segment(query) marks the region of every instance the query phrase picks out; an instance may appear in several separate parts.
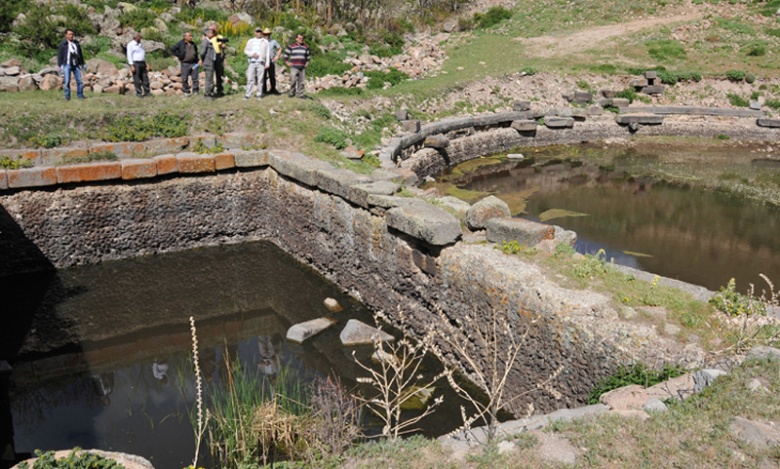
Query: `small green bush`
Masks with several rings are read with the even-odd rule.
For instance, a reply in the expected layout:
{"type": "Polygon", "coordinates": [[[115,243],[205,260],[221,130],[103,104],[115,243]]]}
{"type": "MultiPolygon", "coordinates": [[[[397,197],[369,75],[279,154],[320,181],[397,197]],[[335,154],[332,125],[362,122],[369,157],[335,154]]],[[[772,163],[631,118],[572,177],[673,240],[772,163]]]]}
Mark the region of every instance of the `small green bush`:
{"type": "Polygon", "coordinates": [[[726,286],[721,288],[719,292],[710,299],[710,303],[717,309],[731,316],[752,315],[766,315],[766,306],[764,302],[751,296],[740,293],[736,290],[735,278],[731,278],[726,286]]]}
{"type": "Polygon", "coordinates": [[[336,53],[328,51],[330,52],[315,55],[307,68],[307,76],[318,77],[329,75],[342,75],[347,71],[351,69],[351,65],[345,63],[336,53]]]}
{"type": "Polygon", "coordinates": [[[756,76],[755,75],[751,73],[747,73],[745,76],[745,82],[749,84],[753,84],[755,82],[756,78],[756,76]]]}
{"type": "Polygon", "coordinates": [[[123,28],[128,27],[132,28],[136,31],[140,31],[141,29],[154,26],[154,21],[157,16],[153,11],[139,8],[123,12],[118,18],[120,24],[123,28]]]}
{"type": "Polygon", "coordinates": [[[635,89],[631,87],[629,87],[616,93],[616,97],[621,98],[628,99],[630,103],[634,102],[637,98],[638,95],[635,89]]]}
{"type": "Polygon", "coordinates": [[[39,134],[29,139],[29,141],[34,147],[53,148],[62,145],[62,138],[57,135],[51,135],[39,134]]]}
{"type": "Polygon", "coordinates": [[[667,365],[660,371],[649,368],[644,363],[638,363],[631,366],[620,366],[614,374],[601,380],[591,391],[588,398],[588,404],[598,404],[601,396],[609,391],[633,384],[647,387],[681,376],[685,373],[685,369],[676,365],[667,365]]]}
{"type": "Polygon", "coordinates": [[[773,99],[769,99],[765,101],[765,105],[775,110],[776,110],[780,109],[780,99],[774,98],[773,99]]]}
{"type": "Polygon", "coordinates": [[[726,78],[731,81],[734,82],[740,82],[744,80],[746,75],[744,71],[738,70],[730,70],[726,72],[726,78]]]}
{"type": "Polygon", "coordinates": [[[323,127],[315,138],[315,141],[329,144],[340,150],[347,147],[347,140],[349,139],[349,135],[343,131],[330,127],[323,127]]]}
{"type": "Polygon", "coordinates": [[[693,82],[700,82],[703,76],[698,72],[679,72],[664,70],[658,70],[658,77],[662,83],[670,86],[682,81],[693,82]]]}
{"type": "Polygon", "coordinates": [[[763,41],[755,41],[749,45],[747,55],[753,57],[762,56],[766,55],[768,48],[767,43],[763,41]]]}
{"type": "Polygon", "coordinates": [[[536,68],[531,66],[526,66],[521,69],[520,72],[526,75],[531,76],[535,75],[538,72],[536,68]]]}
{"type": "Polygon", "coordinates": [[[655,59],[660,61],[667,60],[684,59],[686,55],[685,49],[681,43],[675,40],[667,39],[662,40],[655,40],[647,41],[646,45],[648,49],[648,54],[655,59]]]}
{"type": "Polygon", "coordinates": [[[494,6],[489,9],[483,14],[474,14],[474,20],[479,28],[489,28],[498,24],[505,20],[512,18],[512,12],[501,6],[494,6]]]}
{"type": "Polygon", "coordinates": [[[727,97],[731,105],[738,107],[749,107],[749,100],[742,97],[734,93],[727,93],[727,97]]]}
{"type": "Polygon", "coordinates": [[[350,88],[340,87],[333,87],[328,89],[325,89],[319,92],[318,95],[323,96],[359,96],[363,94],[363,89],[354,87],[350,88]]]}
{"type": "Polygon", "coordinates": [[[144,118],[132,116],[121,116],[116,119],[105,127],[102,136],[103,140],[110,142],[131,142],[144,141],[154,137],[164,137],[169,138],[180,137],[186,135],[188,131],[188,126],[186,120],[178,116],[166,113],[161,113],[152,116],[144,118]]]}
{"type": "Polygon", "coordinates": [[[0,159],[0,168],[7,169],[17,169],[28,168],[33,166],[33,162],[29,160],[20,158],[12,158],[4,154],[0,159]]]}
{"type": "Polygon", "coordinates": [[[332,116],[330,109],[326,106],[320,103],[314,103],[310,108],[311,112],[315,115],[321,118],[326,120],[331,118],[332,116]]]}
{"type": "Polygon", "coordinates": [[[366,85],[368,89],[381,89],[384,85],[385,82],[389,82],[393,87],[409,77],[407,74],[392,67],[388,72],[378,71],[369,71],[364,74],[370,78],[366,85]]]}
{"type": "MultiPolygon", "coordinates": [[[[107,459],[92,453],[85,452],[81,452],[80,448],[74,448],[67,457],[55,458],[53,451],[43,452],[40,450],[35,450],[35,454],[37,458],[33,464],[31,469],[123,469],[126,467],[114,461],[107,459]]],[[[23,462],[19,464],[20,469],[30,469],[28,462],[23,462]]]]}

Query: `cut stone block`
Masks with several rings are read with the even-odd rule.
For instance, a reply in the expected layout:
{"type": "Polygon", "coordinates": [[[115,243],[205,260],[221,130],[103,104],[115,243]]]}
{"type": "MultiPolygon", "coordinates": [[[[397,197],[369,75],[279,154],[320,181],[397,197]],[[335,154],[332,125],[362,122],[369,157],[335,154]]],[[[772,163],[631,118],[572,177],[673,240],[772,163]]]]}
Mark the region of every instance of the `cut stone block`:
{"type": "Polygon", "coordinates": [[[82,165],[61,166],[56,168],[57,180],[59,184],[68,183],[85,182],[118,179],[122,177],[122,167],[120,162],[111,162],[109,163],[94,163],[82,165]]]}
{"type": "Polygon", "coordinates": [[[214,155],[201,155],[194,153],[184,153],[176,155],[178,170],[181,173],[185,173],[189,174],[196,173],[206,173],[215,172],[216,169],[214,155]]]}
{"type": "Polygon", "coordinates": [[[328,311],[335,313],[342,312],[344,308],[340,305],[338,301],[333,298],[327,297],[323,302],[324,306],[328,309],[328,311]]]}
{"type": "Polygon", "coordinates": [[[4,169],[0,169],[0,189],[7,189],[8,187],[7,175],[7,171],[4,169]]]}
{"type": "Polygon", "coordinates": [[[544,116],[544,124],[549,128],[572,128],[574,124],[574,118],[572,117],[544,116]]]}
{"type": "Polygon", "coordinates": [[[625,98],[613,98],[611,101],[611,105],[619,108],[626,107],[630,105],[630,103],[629,99],[625,98]]]}
{"type": "Polygon", "coordinates": [[[160,155],[153,158],[156,163],[157,169],[157,175],[164,175],[178,172],[178,162],[175,155],[160,155]]]}
{"type": "Polygon", "coordinates": [[[615,90],[602,89],[600,92],[603,97],[609,99],[615,98],[617,94],[617,91],[615,90]]]}
{"type": "Polygon", "coordinates": [[[579,91],[574,93],[573,102],[582,104],[583,103],[587,103],[592,101],[593,97],[592,93],[579,91]]]}
{"type": "Polygon", "coordinates": [[[268,152],[264,150],[252,150],[248,151],[238,151],[234,152],[234,158],[236,167],[264,167],[269,165],[270,161],[268,152]]]}
{"type": "Polygon", "coordinates": [[[336,321],[326,318],[319,318],[294,325],[288,329],[286,336],[287,340],[297,343],[302,343],[308,339],[332,326],[336,321]]]}
{"type": "Polygon", "coordinates": [[[388,210],[387,219],[387,226],[434,246],[444,246],[454,243],[461,237],[462,233],[459,221],[452,215],[444,210],[422,201],[417,200],[413,203],[396,207],[388,210]]]}
{"type": "Polygon", "coordinates": [[[121,161],[122,180],[129,180],[157,177],[157,165],[154,159],[126,159],[121,161]]]}
{"type": "Polygon", "coordinates": [[[657,78],[658,77],[657,72],[658,71],[645,71],[643,75],[644,77],[645,78],[649,80],[653,80],[657,78]]]}
{"type": "Polygon", "coordinates": [[[757,119],[757,125],[761,127],[774,128],[780,128],[780,119],[772,118],[761,118],[757,119]]]}
{"type": "Polygon", "coordinates": [[[471,206],[466,215],[466,222],[468,227],[473,230],[484,229],[487,221],[494,218],[506,218],[511,217],[511,212],[508,205],[500,199],[494,196],[488,196],[471,206]]]}
{"type": "Polygon", "coordinates": [[[663,94],[665,89],[666,88],[662,85],[650,85],[643,87],[641,90],[642,93],[650,95],[656,95],[663,94]]]}
{"type": "Polygon", "coordinates": [[[349,188],[349,200],[358,205],[364,208],[370,207],[369,196],[373,194],[391,196],[400,190],[400,185],[390,181],[376,181],[368,183],[363,183],[354,185],[349,188]]]}
{"type": "Polygon", "coordinates": [[[641,88],[646,87],[650,84],[646,78],[637,78],[632,80],[631,79],[630,86],[631,86],[635,88],[641,88]]]}
{"type": "Polygon", "coordinates": [[[554,239],[554,228],[553,226],[518,218],[494,218],[486,222],[486,237],[488,241],[496,243],[515,241],[525,246],[533,246],[545,239],[554,239]]]}
{"type": "Polygon", "coordinates": [[[516,111],[525,111],[530,110],[530,102],[528,101],[515,101],[513,104],[513,110],[516,111]]]}
{"type": "Polygon", "coordinates": [[[424,142],[424,146],[430,148],[439,149],[443,149],[449,146],[449,139],[442,135],[432,135],[425,138],[424,142]]]}
{"type": "Polygon", "coordinates": [[[394,113],[394,114],[397,120],[402,121],[408,120],[409,116],[407,110],[399,110],[394,113]]]}
{"type": "Polygon", "coordinates": [[[407,120],[402,122],[402,125],[404,129],[404,131],[412,133],[416,133],[420,131],[421,125],[420,121],[418,120],[407,120]]]}
{"type": "Polygon", "coordinates": [[[519,132],[532,132],[536,131],[537,127],[537,121],[533,120],[516,120],[512,122],[511,127],[519,132]]]}
{"type": "Polygon", "coordinates": [[[393,336],[381,330],[354,319],[350,319],[340,334],[340,339],[343,345],[348,346],[373,344],[375,340],[382,341],[394,341],[393,336]]]}
{"type": "Polygon", "coordinates": [[[651,125],[659,125],[663,123],[664,116],[660,115],[652,114],[620,114],[616,116],[616,123],[624,125],[632,124],[651,125]]]}
{"type": "Polygon", "coordinates": [[[235,168],[235,155],[231,152],[225,152],[218,154],[214,155],[215,165],[215,169],[218,171],[222,170],[235,168]]]}

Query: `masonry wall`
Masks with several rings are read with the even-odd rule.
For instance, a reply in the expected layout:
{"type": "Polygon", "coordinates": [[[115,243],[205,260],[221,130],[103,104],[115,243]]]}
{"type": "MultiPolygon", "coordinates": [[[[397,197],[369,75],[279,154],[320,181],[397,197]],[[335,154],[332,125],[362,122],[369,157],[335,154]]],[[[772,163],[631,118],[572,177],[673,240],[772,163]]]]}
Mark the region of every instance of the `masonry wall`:
{"type": "Polygon", "coordinates": [[[409,330],[418,334],[435,322],[437,307],[452,319],[463,319],[466,314],[477,314],[499,306],[495,298],[506,298],[507,312],[515,321],[518,332],[531,327],[521,358],[509,381],[514,391],[532,391],[518,405],[534,402],[537,410],[545,411],[581,403],[597,380],[621,364],[645,353],[641,348],[628,352],[595,329],[590,330],[569,319],[585,310],[604,309],[607,299],[589,295],[563,296],[554,288],[544,290],[545,279],[535,270],[493,249],[457,243],[436,251],[388,227],[386,214],[380,208],[365,209],[338,197],[286,178],[270,168],[256,170],[172,179],[146,183],[100,185],[20,192],[0,196],[4,217],[0,248],[10,265],[19,266],[30,260],[46,265],[62,267],[223,243],[259,239],[270,240],[362,299],[369,307],[393,313],[399,306],[409,313],[409,330]],[[559,399],[532,387],[560,367],[564,370],[554,385],[564,396],[559,399]],[[15,248],[27,249],[27,253],[8,253],[15,248]],[[498,262],[490,256],[500,255],[498,262]]]}

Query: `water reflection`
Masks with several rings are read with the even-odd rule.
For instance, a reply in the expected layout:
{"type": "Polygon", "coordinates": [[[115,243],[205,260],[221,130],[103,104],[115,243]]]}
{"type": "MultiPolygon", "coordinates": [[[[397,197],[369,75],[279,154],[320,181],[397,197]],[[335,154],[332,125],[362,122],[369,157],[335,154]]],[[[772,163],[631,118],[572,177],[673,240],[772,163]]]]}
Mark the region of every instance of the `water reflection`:
{"type": "Polygon", "coordinates": [[[659,184],[648,178],[625,178],[620,166],[637,164],[627,156],[616,160],[613,169],[567,162],[534,167],[531,161],[515,162],[481,167],[467,178],[462,176],[457,182],[458,187],[484,193],[492,193],[512,204],[519,192],[523,194],[522,212],[514,215],[538,220],[548,210],[557,209],[584,213],[589,216],[556,218],[548,221],[577,232],[579,237],[576,247],[579,252],[594,253],[603,248],[615,262],[718,290],[733,276],[743,290],[750,283],[754,283],[759,291],[766,284],[757,275],[761,273],[780,281],[780,239],[776,235],[780,226],[780,212],[775,208],[725,194],[659,184]]]}
{"type": "MultiPolygon", "coordinates": [[[[189,413],[195,398],[189,315],[196,316],[201,371],[205,382],[207,400],[228,381],[228,364],[236,364],[259,379],[273,380],[287,372],[305,385],[317,376],[336,375],[349,390],[357,388],[356,377],[364,373],[352,360],[352,348],[344,348],[337,337],[347,320],[353,318],[372,323],[371,312],[337,288],[269,243],[248,243],[102,264],[59,271],[47,283],[30,286],[29,277],[8,280],[16,288],[3,290],[10,314],[27,318],[17,330],[7,332],[16,338],[14,352],[0,356],[12,362],[13,368],[7,393],[13,424],[16,453],[31,453],[36,449],[96,448],[140,454],[160,468],[181,468],[191,463],[195,445],[189,413]],[[329,315],[338,324],[300,345],[283,340],[291,324],[329,315]],[[335,298],[345,310],[332,316],[322,303],[328,297],[335,298]]],[[[437,435],[457,427],[457,400],[447,398],[450,407],[422,426],[437,435]]],[[[357,349],[358,357],[366,362],[373,349],[369,346],[357,349]]],[[[429,373],[438,373],[437,364],[429,363],[429,373]]]]}

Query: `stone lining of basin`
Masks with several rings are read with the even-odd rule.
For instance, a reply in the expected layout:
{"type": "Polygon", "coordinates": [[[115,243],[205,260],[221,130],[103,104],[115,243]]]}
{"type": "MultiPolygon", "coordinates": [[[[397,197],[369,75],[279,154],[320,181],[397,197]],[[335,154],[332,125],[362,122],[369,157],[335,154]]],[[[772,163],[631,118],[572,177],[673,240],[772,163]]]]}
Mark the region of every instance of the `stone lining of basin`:
{"type": "Polygon", "coordinates": [[[678,106],[629,106],[627,101],[613,104],[617,97],[586,108],[567,108],[540,110],[532,110],[527,102],[515,102],[516,111],[449,119],[422,125],[417,121],[408,120],[406,113],[400,112],[398,116],[407,132],[390,140],[380,151],[379,157],[384,167],[398,166],[412,170],[421,178],[435,174],[447,168],[477,157],[509,151],[516,148],[605,141],[624,140],[636,136],[691,136],[712,138],[722,136],[745,141],[776,141],[780,131],[780,119],[767,118],[761,110],[731,109],[678,106]],[[606,113],[601,106],[613,106],[618,108],[618,114],[606,113]]]}
{"type": "MultiPolygon", "coordinates": [[[[272,241],[293,256],[317,269],[371,308],[386,311],[390,315],[400,307],[408,313],[407,332],[415,336],[436,322],[438,308],[453,321],[496,308],[505,309],[519,331],[531,328],[522,353],[509,379],[510,390],[530,393],[516,405],[524,410],[530,402],[541,412],[581,405],[596,382],[620,365],[640,360],[650,363],[669,361],[696,365],[700,352],[696,346],[680,347],[674,338],[661,335],[652,327],[622,319],[606,295],[562,288],[535,266],[486,245],[463,242],[461,222],[446,210],[422,200],[397,195],[402,184],[414,184],[416,176],[404,168],[379,169],[370,175],[359,175],[298,153],[275,150],[229,150],[219,155],[174,154],[144,159],[80,165],[76,167],[46,166],[3,172],[8,189],[0,190],[0,276],[32,270],[58,268],[219,244],[262,239],[272,241]],[[561,368],[562,372],[553,385],[561,395],[557,397],[534,386],[561,368]],[[149,166],[149,173],[133,178],[124,172],[129,164],[149,166]]],[[[458,357],[448,354],[448,359],[458,364],[458,357]]]]}

